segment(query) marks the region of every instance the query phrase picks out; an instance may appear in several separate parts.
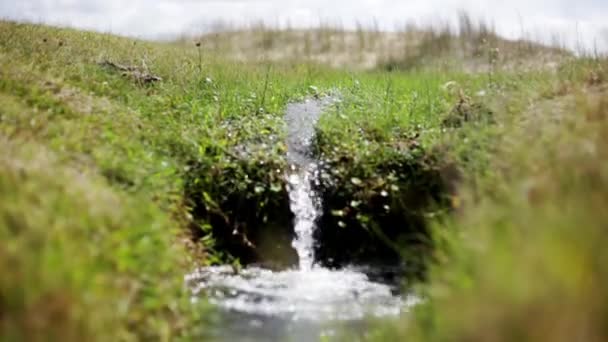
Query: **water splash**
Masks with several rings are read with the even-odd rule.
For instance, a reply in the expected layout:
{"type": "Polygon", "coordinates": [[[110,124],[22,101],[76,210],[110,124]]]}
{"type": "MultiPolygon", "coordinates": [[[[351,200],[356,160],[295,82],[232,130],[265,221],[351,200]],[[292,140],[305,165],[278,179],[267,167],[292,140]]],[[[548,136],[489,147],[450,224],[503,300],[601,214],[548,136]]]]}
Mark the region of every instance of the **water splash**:
{"type": "Polygon", "coordinates": [[[395,286],[372,281],[362,272],[354,268],[332,270],[316,266],[313,271],[293,270],[277,272],[257,267],[249,267],[236,274],[230,266],[216,266],[202,269],[190,275],[190,279],[196,281],[195,292],[209,291],[211,302],[225,309],[250,314],[294,320],[318,321],[347,320],[363,319],[368,315],[379,317],[398,315],[408,305],[415,303],[417,299],[412,296],[404,298],[395,294],[399,289],[395,286]]]}

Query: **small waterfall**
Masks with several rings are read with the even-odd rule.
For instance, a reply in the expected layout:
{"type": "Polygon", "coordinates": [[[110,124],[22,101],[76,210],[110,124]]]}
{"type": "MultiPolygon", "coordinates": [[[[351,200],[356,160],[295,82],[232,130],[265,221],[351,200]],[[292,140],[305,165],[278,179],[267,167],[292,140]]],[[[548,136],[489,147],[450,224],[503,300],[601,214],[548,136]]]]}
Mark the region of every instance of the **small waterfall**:
{"type": "Polygon", "coordinates": [[[321,201],[319,196],[315,192],[312,185],[317,175],[317,167],[311,152],[311,146],[315,131],[315,127],[322,109],[331,102],[331,98],[321,100],[310,99],[303,102],[288,104],[285,117],[288,128],[288,137],[287,141],[288,149],[287,159],[291,165],[291,169],[287,179],[289,187],[290,207],[294,215],[294,229],[296,235],[292,243],[299,257],[299,270],[304,271],[312,270],[314,263],[314,231],[320,212],[321,201]]]}
{"type": "Polygon", "coordinates": [[[373,281],[362,270],[354,266],[339,270],[333,270],[315,265],[314,249],[315,245],[314,234],[317,221],[322,211],[321,198],[314,188],[318,178],[318,165],[311,153],[316,124],[321,113],[333,101],[332,97],[288,104],[285,116],[288,133],[287,143],[288,149],[287,158],[291,168],[286,175],[290,201],[290,208],[294,215],[295,239],[291,242],[299,257],[299,266],[297,270],[274,271],[254,266],[249,266],[237,272],[230,266],[215,266],[203,267],[185,277],[194,294],[205,293],[209,301],[220,309],[222,324],[211,330],[211,339],[221,341],[318,341],[323,335],[335,333],[327,323],[338,321],[353,322],[360,327],[368,315],[388,318],[397,317],[403,310],[418,303],[418,297],[401,297],[398,283],[373,281]]]}
{"type": "Polygon", "coordinates": [[[292,244],[298,255],[299,259],[299,269],[302,271],[308,271],[312,270],[314,263],[314,231],[317,219],[319,215],[319,199],[312,190],[311,181],[315,174],[315,165],[311,164],[302,170],[296,171],[288,176],[290,203],[290,207],[294,215],[294,223],[295,237],[292,244]]]}

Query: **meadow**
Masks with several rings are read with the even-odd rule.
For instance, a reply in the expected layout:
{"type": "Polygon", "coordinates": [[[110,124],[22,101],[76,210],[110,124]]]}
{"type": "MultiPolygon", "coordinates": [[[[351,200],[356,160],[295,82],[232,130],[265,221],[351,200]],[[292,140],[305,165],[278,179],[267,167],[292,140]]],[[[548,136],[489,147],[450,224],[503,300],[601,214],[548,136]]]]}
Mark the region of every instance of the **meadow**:
{"type": "Polygon", "coordinates": [[[547,47],[526,41],[510,42],[463,17],[460,30],[412,28],[396,33],[320,29],[316,31],[280,31],[264,28],[245,33],[233,31],[163,43],[36,25],[0,21],[0,233],[0,339],[5,340],[204,340],[205,326],[214,323],[214,310],[202,301],[192,303],[183,276],[199,265],[231,263],[236,269],[257,259],[249,244],[258,231],[287,218],[275,214],[284,208],[286,152],[283,112],[287,103],[309,97],[338,96],[340,101],[320,118],[314,152],[326,164],[327,226],[341,227],[330,239],[349,239],[354,247],[339,252],[351,259],[382,255],[389,250],[415,265],[405,285],[424,295],[425,301],[396,324],[379,322],[365,335],[343,337],[356,340],[485,341],[602,341],[608,339],[608,255],[605,250],[608,195],[608,59],[598,54],[575,54],[560,47],[547,47]],[[415,228],[399,241],[402,231],[387,228],[385,222],[409,222],[415,228]],[[363,243],[371,236],[375,242],[371,251],[363,243]],[[238,41],[260,42],[246,47],[238,41]]]}

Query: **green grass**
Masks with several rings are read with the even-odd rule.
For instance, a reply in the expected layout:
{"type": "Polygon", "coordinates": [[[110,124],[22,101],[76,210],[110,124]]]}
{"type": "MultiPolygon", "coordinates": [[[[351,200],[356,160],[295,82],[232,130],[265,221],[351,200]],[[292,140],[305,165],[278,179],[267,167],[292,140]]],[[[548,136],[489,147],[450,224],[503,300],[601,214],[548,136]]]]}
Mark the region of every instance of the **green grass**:
{"type": "Polygon", "coordinates": [[[456,212],[434,222],[435,239],[440,247],[435,250],[436,262],[428,284],[418,287],[428,301],[407,317],[408,323],[381,329],[371,339],[386,340],[408,336],[409,340],[432,341],[534,341],[538,340],[567,341],[577,340],[600,341],[607,338],[606,324],[608,303],[606,299],[607,257],[604,247],[607,197],[606,131],[607,127],[606,84],[597,81],[605,79],[605,60],[581,60],[565,65],[560,73],[520,83],[516,92],[510,94],[496,113],[498,124],[485,138],[479,127],[463,135],[448,136],[446,142],[459,145],[459,154],[476,158],[461,163],[467,172],[456,197],[456,212]],[[478,165],[478,160],[485,160],[485,165],[478,165]]]}
{"type": "MultiPolygon", "coordinates": [[[[548,335],[552,340],[603,340],[607,336],[606,257],[603,246],[606,199],[606,85],[608,65],[605,60],[571,59],[554,72],[544,68],[500,68],[502,61],[490,72],[470,74],[455,70],[349,72],[320,65],[287,60],[279,62],[236,62],[194,44],[146,42],[82,31],[0,22],[0,239],[0,338],[6,340],[164,340],[204,338],[205,325],[214,317],[208,309],[191,303],[182,276],[199,264],[237,262],[218,249],[207,218],[194,210],[201,202],[219,216],[239,221],[228,205],[237,195],[258,206],[261,220],[276,207],[276,194],[284,190],[282,173],[286,168],[283,110],[287,102],[334,92],[341,99],[318,122],[316,152],[334,171],[329,177],[343,185],[345,203],[365,202],[387,191],[396,207],[406,189],[427,189],[440,179],[442,185],[416,214],[432,231],[432,250],[425,250],[433,264],[424,283],[417,285],[427,300],[398,326],[383,326],[369,335],[369,339],[448,340],[537,340],[548,335]],[[146,86],[99,64],[105,60],[136,66],[162,77],[164,81],[146,86]],[[445,123],[454,115],[468,118],[456,127],[445,123]],[[480,120],[478,113],[492,113],[488,120],[480,120]],[[244,146],[251,148],[245,156],[238,155],[244,146]]],[[[368,223],[375,209],[361,205],[351,207],[352,222],[368,223]]]]}

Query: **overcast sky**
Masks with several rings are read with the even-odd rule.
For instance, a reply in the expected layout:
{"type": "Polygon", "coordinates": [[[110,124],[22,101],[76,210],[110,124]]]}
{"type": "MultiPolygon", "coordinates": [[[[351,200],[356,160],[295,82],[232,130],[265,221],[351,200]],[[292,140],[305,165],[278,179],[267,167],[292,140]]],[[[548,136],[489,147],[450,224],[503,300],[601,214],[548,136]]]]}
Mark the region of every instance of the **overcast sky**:
{"type": "Polygon", "coordinates": [[[558,34],[573,48],[578,40],[589,47],[596,44],[604,51],[608,51],[608,0],[579,0],[575,1],[559,0],[426,0],[422,1],[394,0],[0,0],[0,17],[84,28],[146,38],[169,37],[183,33],[198,33],[219,20],[237,25],[249,24],[262,20],[274,25],[313,26],[321,21],[336,23],[348,28],[354,28],[357,22],[371,23],[375,20],[384,29],[390,30],[409,20],[424,22],[454,19],[459,10],[465,10],[475,17],[482,17],[492,21],[502,35],[512,38],[520,37],[522,24],[527,34],[539,39],[547,39],[554,33],[558,34]]]}

